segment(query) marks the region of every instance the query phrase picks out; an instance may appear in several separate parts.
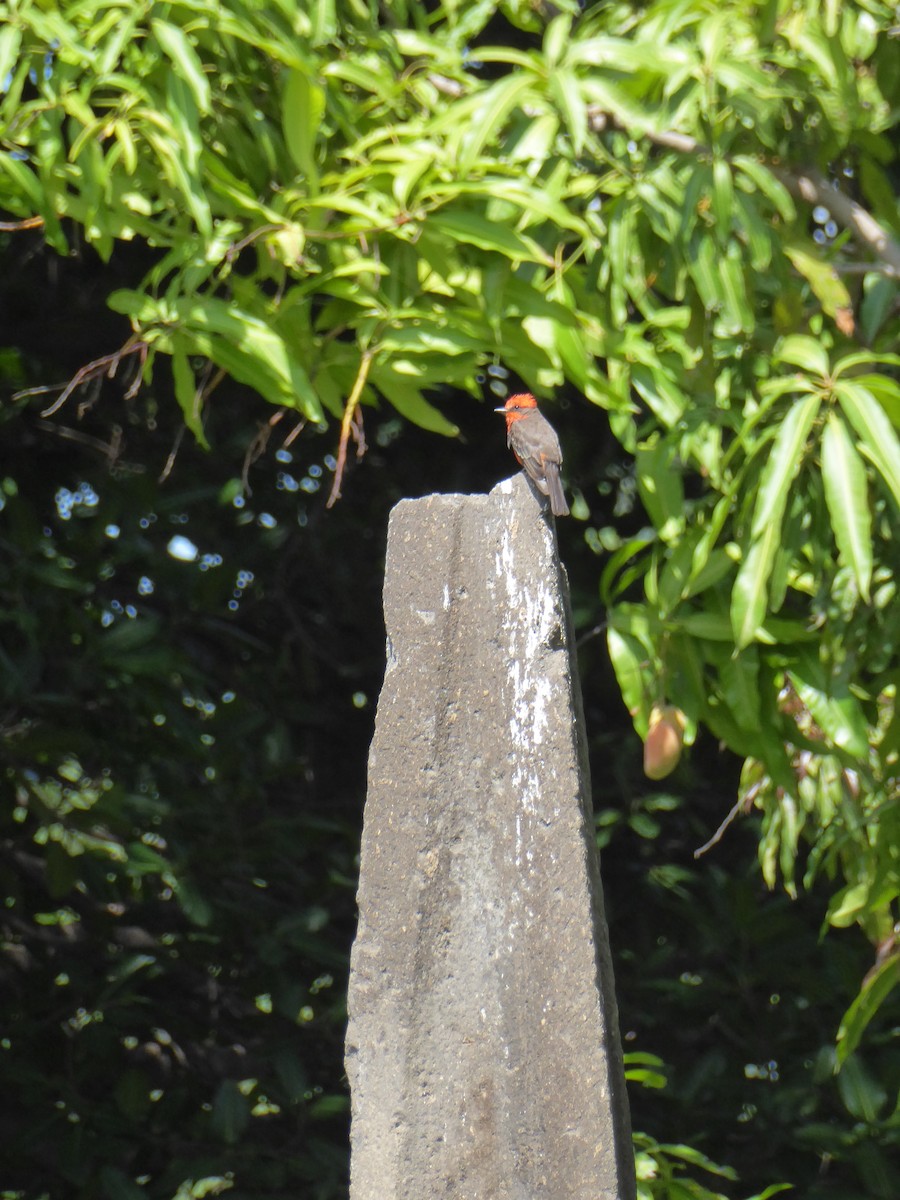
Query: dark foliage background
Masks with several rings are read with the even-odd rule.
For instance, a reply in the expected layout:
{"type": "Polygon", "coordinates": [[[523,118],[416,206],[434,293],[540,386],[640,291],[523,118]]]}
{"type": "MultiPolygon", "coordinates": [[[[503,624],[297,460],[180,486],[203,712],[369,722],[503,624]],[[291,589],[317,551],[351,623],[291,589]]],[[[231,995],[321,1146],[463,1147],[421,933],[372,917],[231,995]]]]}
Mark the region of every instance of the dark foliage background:
{"type": "Polygon", "coordinates": [[[347,1194],[348,1102],[341,1052],[367,754],[384,659],[380,593],[388,511],[403,496],[488,489],[513,468],[494,403],[519,386],[539,394],[562,437],[574,515],[558,525],[574,606],[603,872],[631,1088],[640,1200],[767,1200],[785,1180],[806,1200],[896,1200],[900,1117],[900,839],[896,516],[900,502],[900,416],[897,12],[883,0],[612,4],[387,0],[173,0],[0,3],[0,1200],[191,1200],[224,1192],[242,1200],[334,1200],[347,1194]],[[643,772],[641,740],[662,711],[679,717],[687,749],[673,775],[655,784],[643,772]],[[359,405],[368,452],[348,460],[339,503],[326,508],[340,442],[359,405]],[[707,854],[694,856],[731,813],[733,819],[707,854]]]}
{"type": "MultiPolygon", "coordinates": [[[[28,237],[5,236],[0,250],[16,267],[1,284],[13,335],[2,359],[5,395],[0,433],[0,641],[5,792],[0,835],[4,1103],[0,1120],[3,1194],[26,1198],[204,1195],[232,1184],[234,1197],[341,1197],[347,1186],[347,1097],[341,1064],[347,955],[353,932],[356,855],[365,789],[365,761],[383,663],[380,591],[387,513],[396,499],[437,490],[483,490],[510,470],[503,434],[489,405],[447,392],[440,400],[463,431],[460,442],[440,442],[380,412],[366,411],[367,455],[349,476],[340,505],[326,512],[328,441],[303,433],[285,454],[282,435],[247,389],[223,385],[209,413],[216,455],[183,442],[164,482],[159,481],[177,436],[164,383],[127,402],[127,374],[78,393],[54,423],[39,416],[39,401],[10,402],[13,389],[67,377],[117,335],[98,322],[90,251],[61,262],[28,237]],[[248,472],[251,493],[236,485],[260,427],[271,436],[248,472]],[[171,556],[177,536],[197,547],[193,562],[171,556]],[[46,312],[67,313],[66,328],[46,331],[46,312]]],[[[889,1175],[861,1064],[835,1088],[830,1072],[835,1026],[866,964],[852,936],[815,937],[825,906],[813,893],[797,903],[765,892],[756,872],[753,821],[739,821],[701,861],[692,858],[734,801],[738,763],[706,738],[662,791],[643,777],[640,745],[621,702],[601,634],[590,529],[612,523],[625,532],[644,518],[627,501],[627,477],[600,412],[567,393],[554,413],[588,517],[559,524],[579,631],[595,798],[626,1048],[668,1063],[666,1089],[633,1087],[633,1123],[661,1141],[686,1144],[738,1169],[741,1183],[715,1182],[735,1197],[787,1178],[806,1196],[883,1195],[889,1175]]],[[[138,266],[122,255],[115,268],[125,277],[138,266]]]]}

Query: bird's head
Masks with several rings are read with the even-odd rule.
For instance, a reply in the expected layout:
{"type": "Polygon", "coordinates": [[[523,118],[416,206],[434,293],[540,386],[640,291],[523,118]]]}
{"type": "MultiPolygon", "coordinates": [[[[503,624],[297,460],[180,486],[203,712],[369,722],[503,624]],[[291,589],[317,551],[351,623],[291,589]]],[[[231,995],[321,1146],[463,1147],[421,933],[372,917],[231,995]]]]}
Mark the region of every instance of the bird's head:
{"type": "Polygon", "coordinates": [[[537,408],[537,402],[532,394],[528,393],[511,395],[503,405],[494,409],[495,412],[503,413],[508,417],[512,417],[524,415],[537,408]]]}

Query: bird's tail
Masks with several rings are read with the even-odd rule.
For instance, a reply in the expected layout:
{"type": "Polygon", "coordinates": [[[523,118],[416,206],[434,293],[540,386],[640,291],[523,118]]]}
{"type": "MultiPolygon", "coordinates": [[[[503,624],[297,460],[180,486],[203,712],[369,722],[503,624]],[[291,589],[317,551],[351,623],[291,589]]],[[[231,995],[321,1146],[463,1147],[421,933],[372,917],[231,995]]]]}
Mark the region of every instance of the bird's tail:
{"type": "Polygon", "coordinates": [[[566,501],[560,477],[558,464],[545,461],[544,467],[550,505],[553,515],[558,517],[568,515],[570,511],[566,501]]]}

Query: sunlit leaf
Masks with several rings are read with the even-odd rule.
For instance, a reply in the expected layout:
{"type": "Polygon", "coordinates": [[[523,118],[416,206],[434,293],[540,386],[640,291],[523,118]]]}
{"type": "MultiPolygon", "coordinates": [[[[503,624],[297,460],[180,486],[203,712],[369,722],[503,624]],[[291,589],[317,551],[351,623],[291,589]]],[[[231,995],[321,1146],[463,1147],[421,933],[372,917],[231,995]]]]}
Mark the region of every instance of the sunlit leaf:
{"type": "Polygon", "coordinates": [[[675,449],[658,437],[638,448],[636,457],[638,487],[646,510],[663,539],[673,536],[676,530],[684,525],[684,493],[680,468],[676,461],[675,449]]]}
{"type": "Polygon", "coordinates": [[[211,87],[202,63],[185,31],[179,26],[154,17],[151,22],[151,27],[158,42],[190,89],[199,110],[204,113],[209,111],[211,103],[211,87]]]}
{"type": "Polygon", "coordinates": [[[765,618],[768,598],[768,583],[780,537],[780,528],[773,521],[751,544],[741,563],[732,589],[731,602],[731,627],[736,645],[740,649],[748,645],[755,637],[765,618]]]}
{"type": "Polygon", "coordinates": [[[587,115],[585,102],[580,89],[578,80],[572,71],[562,68],[552,72],[550,79],[551,91],[557,101],[564,116],[566,128],[571,139],[573,151],[577,154],[582,153],[587,133],[587,115]]]}
{"type": "Polygon", "coordinates": [[[865,760],[869,752],[869,728],[860,704],[851,691],[846,680],[839,675],[828,676],[814,649],[804,649],[795,659],[790,669],[791,678],[799,696],[817,724],[834,745],[861,760],[865,760]]]}
{"type": "Polygon", "coordinates": [[[822,440],[822,477],[832,525],[839,550],[844,559],[853,569],[862,598],[868,603],[872,563],[871,515],[869,505],[865,468],[842,419],[836,412],[829,414],[822,440]]]}
{"type": "Polygon", "coordinates": [[[773,524],[780,525],[790,488],[802,464],[809,433],[822,401],[818,395],[811,395],[804,399],[795,401],[782,422],[760,480],[751,529],[751,538],[759,538],[773,524]]]}
{"type": "Polygon", "coordinates": [[[474,212],[455,211],[443,209],[428,219],[428,226],[430,230],[444,235],[453,241],[470,244],[485,250],[497,252],[512,260],[542,262],[547,261],[547,256],[533,240],[474,212]]]}
{"type": "Polygon", "coordinates": [[[833,318],[840,309],[849,309],[851,305],[851,298],[847,287],[835,271],[832,265],[799,246],[786,246],[785,251],[796,269],[806,279],[825,312],[833,318]]]}
{"type": "Polygon", "coordinates": [[[400,414],[420,427],[447,437],[456,437],[459,432],[458,427],[447,419],[439,410],[425,400],[420,390],[406,380],[401,379],[387,370],[375,368],[371,373],[370,379],[383,391],[386,398],[400,414]]]}
{"type": "Polygon", "coordinates": [[[859,449],[875,466],[888,487],[896,502],[900,507],[900,440],[883,408],[865,387],[854,381],[841,381],[835,384],[835,391],[843,412],[855,429],[859,439],[859,449]]]}
{"type": "Polygon", "coordinates": [[[623,699],[638,728],[638,732],[646,731],[646,724],[649,713],[645,691],[641,666],[646,657],[645,653],[636,639],[611,627],[608,631],[607,638],[610,656],[623,699]]]}
{"type": "Polygon", "coordinates": [[[825,378],[829,372],[829,361],[827,352],[819,340],[807,335],[794,334],[783,338],[776,348],[774,357],[777,361],[801,367],[810,373],[825,378]]]}
{"type": "Polygon", "coordinates": [[[286,144],[293,160],[308,182],[311,189],[318,190],[318,170],[315,158],[315,148],[325,104],[324,89],[301,69],[289,72],[282,96],[282,120],[286,144]]]}
{"type": "Polygon", "coordinates": [[[0,31],[0,81],[4,81],[15,64],[21,43],[22,31],[17,25],[8,22],[0,31]]]}

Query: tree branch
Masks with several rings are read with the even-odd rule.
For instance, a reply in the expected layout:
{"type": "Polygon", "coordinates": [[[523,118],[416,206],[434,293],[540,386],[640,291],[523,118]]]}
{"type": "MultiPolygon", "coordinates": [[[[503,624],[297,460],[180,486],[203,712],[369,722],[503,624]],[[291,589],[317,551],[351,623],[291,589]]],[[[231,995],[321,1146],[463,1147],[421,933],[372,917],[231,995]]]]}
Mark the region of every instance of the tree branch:
{"type": "MultiPolygon", "coordinates": [[[[823,205],[839,224],[847,228],[879,259],[867,269],[900,279],[900,244],[866,209],[846,195],[815,168],[794,170],[767,161],[763,163],[795,198],[811,205],[823,205]]],[[[713,153],[710,147],[690,136],[673,131],[644,130],[641,135],[654,144],[681,154],[711,158],[713,153]]],[[[587,109],[590,128],[597,133],[609,128],[630,132],[615,116],[595,104],[587,109]]]]}
{"type": "Polygon", "coordinates": [[[884,275],[900,279],[900,245],[870,213],[855,201],[847,196],[815,169],[797,172],[767,164],[772,172],[794,196],[812,205],[823,205],[840,224],[852,231],[859,240],[869,246],[881,261],[878,267],[884,275]]]}

